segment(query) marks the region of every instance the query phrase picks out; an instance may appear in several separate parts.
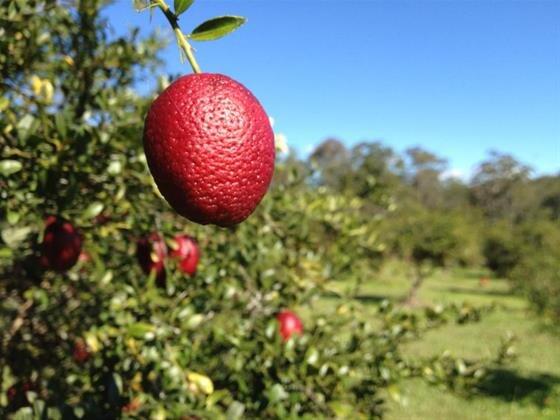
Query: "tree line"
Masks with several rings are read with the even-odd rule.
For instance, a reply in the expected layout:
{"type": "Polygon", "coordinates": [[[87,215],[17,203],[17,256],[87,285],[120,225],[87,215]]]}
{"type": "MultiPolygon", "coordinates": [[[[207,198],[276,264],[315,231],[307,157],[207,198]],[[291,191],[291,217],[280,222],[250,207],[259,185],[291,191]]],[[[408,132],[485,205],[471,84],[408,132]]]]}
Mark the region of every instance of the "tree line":
{"type": "Polygon", "coordinates": [[[413,284],[406,298],[412,304],[416,298],[416,293],[427,273],[435,267],[460,266],[486,266],[498,277],[508,278],[515,290],[528,296],[533,308],[558,318],[560,313],[560,175],[535,175],[533,168],[509,154],[492,151],[486,160],[479,163],[469,179],[448,175],[449,165],[446,159],[421,147],[412,147],[401,153],[378,141],[363,142],[348,148],[338,139],[326,139],[305,159],[298,159],[294,153],[286,158],[286,164],[298,169],[311,185],[364,199],[366,211],[373,218],[382,216],[381,228],[386,247],[384,255],[402,258],[411,262],[414,268],[413,284]]]}

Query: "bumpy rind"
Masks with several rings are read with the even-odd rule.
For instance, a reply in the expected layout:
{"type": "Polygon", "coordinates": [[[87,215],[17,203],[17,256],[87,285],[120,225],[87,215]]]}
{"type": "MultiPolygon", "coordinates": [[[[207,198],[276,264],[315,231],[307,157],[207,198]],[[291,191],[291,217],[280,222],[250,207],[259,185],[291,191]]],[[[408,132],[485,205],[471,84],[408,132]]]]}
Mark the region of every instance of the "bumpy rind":
{"type": "Polygon", "coordinates": [[[175,81],[153,102],[146,118],[144,133],[144,148],[150,170],[161,193],[177,213],[192,221],[202,224],[213,224],[225,227],[234,225],[244,220],[252,213],[264,196],[272,179],[275,159],[274,136],[268,117],[262,106],[249,90],[239,83],[224,75],[203,73],[184,76],[175,81]]]}

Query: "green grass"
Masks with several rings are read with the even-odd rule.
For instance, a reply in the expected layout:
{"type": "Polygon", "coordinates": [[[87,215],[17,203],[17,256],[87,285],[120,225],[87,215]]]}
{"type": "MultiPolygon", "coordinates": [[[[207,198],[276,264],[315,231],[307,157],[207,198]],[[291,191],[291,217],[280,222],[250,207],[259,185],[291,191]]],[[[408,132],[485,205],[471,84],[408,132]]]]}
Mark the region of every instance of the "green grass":
{"type": "MultiPolygon", "coordinates": [[[[470,398],[461,397],[447,390],[432,386],[419,379],[404,380],[399,386],[404,402],[398,403],[387,396],[387,420],[412,419],[560,419],[560,336],[544,328],[542,321],[529,312],[523,299],[511,294],[506,281],[492,279],[486,287],[479,284],[480,277],[488,274],[479,270],[453,270],[436,272],[426,280],[419,293],[419,300],[422,304],[467,302],[473,305],[482,305],[496,302],[498,309],[483,318],[481,322],[462,326],[450,325],[428,332],[420,340],[406,344],[404,353],[426,356],[438,354],[446,350],[465,359],[477,359],[494,355],[505,332],[511,332],[518,338],[515,347],[518,356],[516,360],[501,370],[493,373],[486,382],[483,391],[470,398]]],[[[410,284],[410,276],[403,265],[394,262],[386,265],[378,277],[361,287],[359,297],[362,302],[376,302],[385,298],[397,301],[406,293],[410,284]]]]}

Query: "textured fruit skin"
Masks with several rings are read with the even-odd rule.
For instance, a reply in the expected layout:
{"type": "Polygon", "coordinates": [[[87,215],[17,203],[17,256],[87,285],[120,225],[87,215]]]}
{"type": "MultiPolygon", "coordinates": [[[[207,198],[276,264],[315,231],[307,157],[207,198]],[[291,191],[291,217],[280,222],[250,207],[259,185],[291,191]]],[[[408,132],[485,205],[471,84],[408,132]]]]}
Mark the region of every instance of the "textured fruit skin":
{"type": "Polygon", "coordinates": [[[246,219],[254,210],[265,194],[272,179],[275,157],[274,136],[267,114],[252,93],[241,84],[224,75],[203,73],[183,76],[171,84],[152,104],[146,118],[144,132],[144,148],[150,170],[161,193],[173,208],[181,215],[192,221],[202,224],[213,224],[224,227],[235,225],[246,219]]]}
{"type": "Polygon", "coordinates": [[[177,260],[179,269],[184,273],[193,276],[196,274],[198,264],[200,257],[200,251],[197,242],[192,237],[185,235],[178,235],[173,239],[176,246],[169,255],[177,260]]]}
{"type": "Polygon", "coordinates": [[[54,216],[49,216],[46,220],[45,225],[45,229],[41,246],[41,263],[46,268],[61,272],[66,271],[76,264],[80,255],[82,247],[82,239],[80,234],[71,223],[62,218],[54,216]]]}
{"type": "Polygon", "coordinates": [[[138,240],[137,245],[136,255],[138,262],[145,274],[149,275],[154,270],[156,274],[156,284],[161,287],[165,286],[166,275],[164,263],[167,256],[167,248],[164,240],[158,233],[154,232],[149,235],[138,240]]]}
{"type": "Polygon", "coordinates": [[[289,340],[294,334],[303,334],[303,325],[301,319],[293,312],[288,310],[284,310],[277,315],[277,319],[279,323],[279,331],[282,338],[285,341],[289,340]]]}

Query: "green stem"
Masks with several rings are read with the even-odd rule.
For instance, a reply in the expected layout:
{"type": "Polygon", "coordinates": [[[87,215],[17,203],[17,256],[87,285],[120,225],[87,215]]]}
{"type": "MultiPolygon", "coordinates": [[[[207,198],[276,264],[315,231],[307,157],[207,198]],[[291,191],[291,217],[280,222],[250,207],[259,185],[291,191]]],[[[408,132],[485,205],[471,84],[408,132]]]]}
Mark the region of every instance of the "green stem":
{"type": "Polygon", "coordinates": [[[195,73],[201,73],[201,70],[198,64],[194,55],[192,46],[191,46],[182,32],[178,24],[178,19],[176,15],[171,11],[169,7],[165,2],[165,0],[155,0],[155,4],[161,9],[173,29],[177,39],[178,44],[185,54],[192,68],[195,73]]]}

